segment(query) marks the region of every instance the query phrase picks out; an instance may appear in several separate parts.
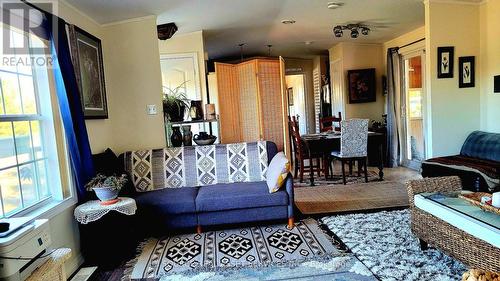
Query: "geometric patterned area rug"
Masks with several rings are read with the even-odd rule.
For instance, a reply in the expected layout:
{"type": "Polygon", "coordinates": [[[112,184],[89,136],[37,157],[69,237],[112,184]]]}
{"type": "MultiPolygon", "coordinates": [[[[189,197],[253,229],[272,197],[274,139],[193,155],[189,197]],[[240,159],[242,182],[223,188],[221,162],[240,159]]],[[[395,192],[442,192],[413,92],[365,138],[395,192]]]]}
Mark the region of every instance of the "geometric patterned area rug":
{"type": "MultiPolygon", "coordinates": [[[[332,185],[343,185],[342,175],[332,175],[329,179],[325,180],[324,176],[318,178],[315,174],[314,181],[315,186],[332,185]]],[[[357,171],[353,171],[353,175],[349,175],[346,170],[346,184],[354,184],[365,183],[364,174],[358,177],[357,175],[357,171]]],[[[309,178],[308,174],[304,176],[303,183],[298,178],[294,180],[294,187],[311,187],[309,178]]],[[[368,182],[378,181],[379,177],[378,172],[372,171],[368,171],[368,182]]]]}
{"type": "MultiPolygon", "coordinates": [[[[307,219],[297,223],[293,229],[289,230],[285,224],[264,226],[258,226],[238,229],[211,231],[198,234],[182,234],[158,239],[154,238],[142,243],[138,250],[139,254],[133,261],[129,262],[124,280],[158,279],[165,280],[170,277],[180,277],[184,279],[201,274],[209,280],[217,280],[217,276],[223,277],[233,271],[233,277],[240,279],[246,270],[251,270],[246,273],[250,275],[276,267],[269,274],[283,275],[276,273],[276,268],[285,267],[300,267],[306,262],[327,263],[324,267],[328,267],[328,262],[338,260],[325,271],[331,273],[342,269],[342,273],[346,273],[340,280],[374,280],[372,274],[358,261],[351,255],[343,252],[333,245],[332,239],[322,231],[314,219],[307,219]],[[224,275],[219,274],[226,271],[224,275]]],[[[321,265],[310,265],[316,272],[321,265]]],[[[200,277],[196,280],[208,280],[200,277]]]]}
{"type": "Polygon", "coordinates": [[[374,213],[341,215],[325,217],[321,220],[352,252],[361,261],[381,280],[395,281],[400,280],[438,280],[442,281],[461,280],[461,275],[466,271],[466,267],[458,261],[448,256],[437,249],[430,248],[421,252],[418,238],[413,235],[410,228],[410,214],[409,209],[397,211],[385,211],[374,213]]]}

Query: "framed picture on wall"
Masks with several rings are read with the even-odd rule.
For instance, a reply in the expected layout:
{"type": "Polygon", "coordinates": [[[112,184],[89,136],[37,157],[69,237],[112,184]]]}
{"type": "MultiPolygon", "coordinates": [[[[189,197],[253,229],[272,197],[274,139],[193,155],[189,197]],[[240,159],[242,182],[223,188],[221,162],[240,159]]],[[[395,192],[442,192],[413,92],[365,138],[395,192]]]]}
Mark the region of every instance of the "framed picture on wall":
{"type": "Polygon", "coordinates": [[[439,68],[437,70],[438,74],[438,78],[453,78],[454,62],[454,47],[438,47],[437,53],[438,57],[437,61],[438,61],[437,67],[439,68]]]}
{"type": "Polygon", "coordinates": [[[287,89],[288,101],[289,106],[293,106],[294,104],[293,89],[293,87],[290,87],[287,89]]]}
{"type": "Polygon", "coordinates": [[[349,70],[348,73],[349,100],[349,103],[359,103],[372,102],[376,101],[376,92],[375,69],[373,68],[371,69],[349,70]]]}
{"type": "Polygon", "coordinates": [[[475,57],[473,56],[468,56],[466,57],[459,57],[459,88],[466,88],[475,87],[475,57]]]}
{"type": "Polygon", "coordinates": [[[86,119],[108,119],[108,114],[103,63],[101,40],[80,28],[73,26],[70,29],[71,45],[72,58],[75,70],[76,77],[80,92],[80,96],[84,114],[86,119]]]}

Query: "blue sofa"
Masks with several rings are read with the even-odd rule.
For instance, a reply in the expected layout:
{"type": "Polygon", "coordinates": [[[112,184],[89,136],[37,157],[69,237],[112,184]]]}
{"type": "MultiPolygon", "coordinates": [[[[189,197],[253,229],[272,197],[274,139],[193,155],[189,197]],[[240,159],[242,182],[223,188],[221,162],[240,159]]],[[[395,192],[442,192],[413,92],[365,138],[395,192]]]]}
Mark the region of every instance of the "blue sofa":
{"type": "Polygon", "coordinates": [[[271,160],[277,152],[277,146],[272,142],[256,142],[172,148],[124,152],[120,158],[134,185],[136,192],[135,199],[138,206],[137,213],[144,227],[162,231],[174,229],[196,228],[199,233],[203,226],[207,226],[256,221],[288,219],[289,226],[293,228],[293,181],[290,174],[281,190],[270,194],[266,182],[266,171],[271,160]]]}
{"type": "Polygon", "coordinates": [[[422,164],[422,177],[460,176],[464,189],[475,191],[477,190],[487,192],[492,192],[500,190],[500,133],[493,133],[478,131],[474,131],[466,139],[462,147],[459,155],[432,158],[425,160],[422,164]]]}

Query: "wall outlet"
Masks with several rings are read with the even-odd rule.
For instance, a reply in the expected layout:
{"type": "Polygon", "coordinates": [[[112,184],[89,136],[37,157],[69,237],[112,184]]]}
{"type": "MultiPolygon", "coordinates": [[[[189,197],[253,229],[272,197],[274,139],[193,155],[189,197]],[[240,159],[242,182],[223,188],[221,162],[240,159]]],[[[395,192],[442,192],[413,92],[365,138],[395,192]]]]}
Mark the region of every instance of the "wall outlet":
{"type": "Polygon", "coordinates": [[[152,105],[147,105],[147,114],[150,115],[156,115],[157,113],[157,106],[154,104],[150,104],[152,105]]]}

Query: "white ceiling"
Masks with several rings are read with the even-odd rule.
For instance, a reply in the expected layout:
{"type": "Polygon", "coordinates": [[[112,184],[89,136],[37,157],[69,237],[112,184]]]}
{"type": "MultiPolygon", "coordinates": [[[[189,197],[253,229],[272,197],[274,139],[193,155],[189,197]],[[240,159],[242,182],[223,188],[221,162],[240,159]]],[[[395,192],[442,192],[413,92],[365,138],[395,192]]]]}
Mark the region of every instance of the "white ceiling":
{"type": "Polygon", "coordinates": [[[102,24],[124,20],[153,14],[158,16],[158,24],[175,22],[179,29],[177,33],[186,33],[203,29],[205,37],[205,46],[210,58],[217,58],[240,55],[238,44],[245,43],[244,55],[264,55],[268,53],[266,44],[272,44],[272,55],[293,56],[301,57],[323,53],[335,43],[343,41],[370,42],[383,42],[424,25],[424,6],[422,0],[336,0],[344,4],[341,8],[333,10],[327,9],[328,0],[140,0],[65,0],[102,24]],[[368,36],[361,36],[357,39],[350,39],[348,32],[344,32],[344,37],[338,39],[333,36],[332,29],[336,24],[355,23],[360,22],[366,24],[373,30],[368,36]],[[297,22],[292,25],[285,25],[280,22],[284,19],[292,19],[297,22]],[[304,43],[311,40],[309,46],[304,43]]]}

